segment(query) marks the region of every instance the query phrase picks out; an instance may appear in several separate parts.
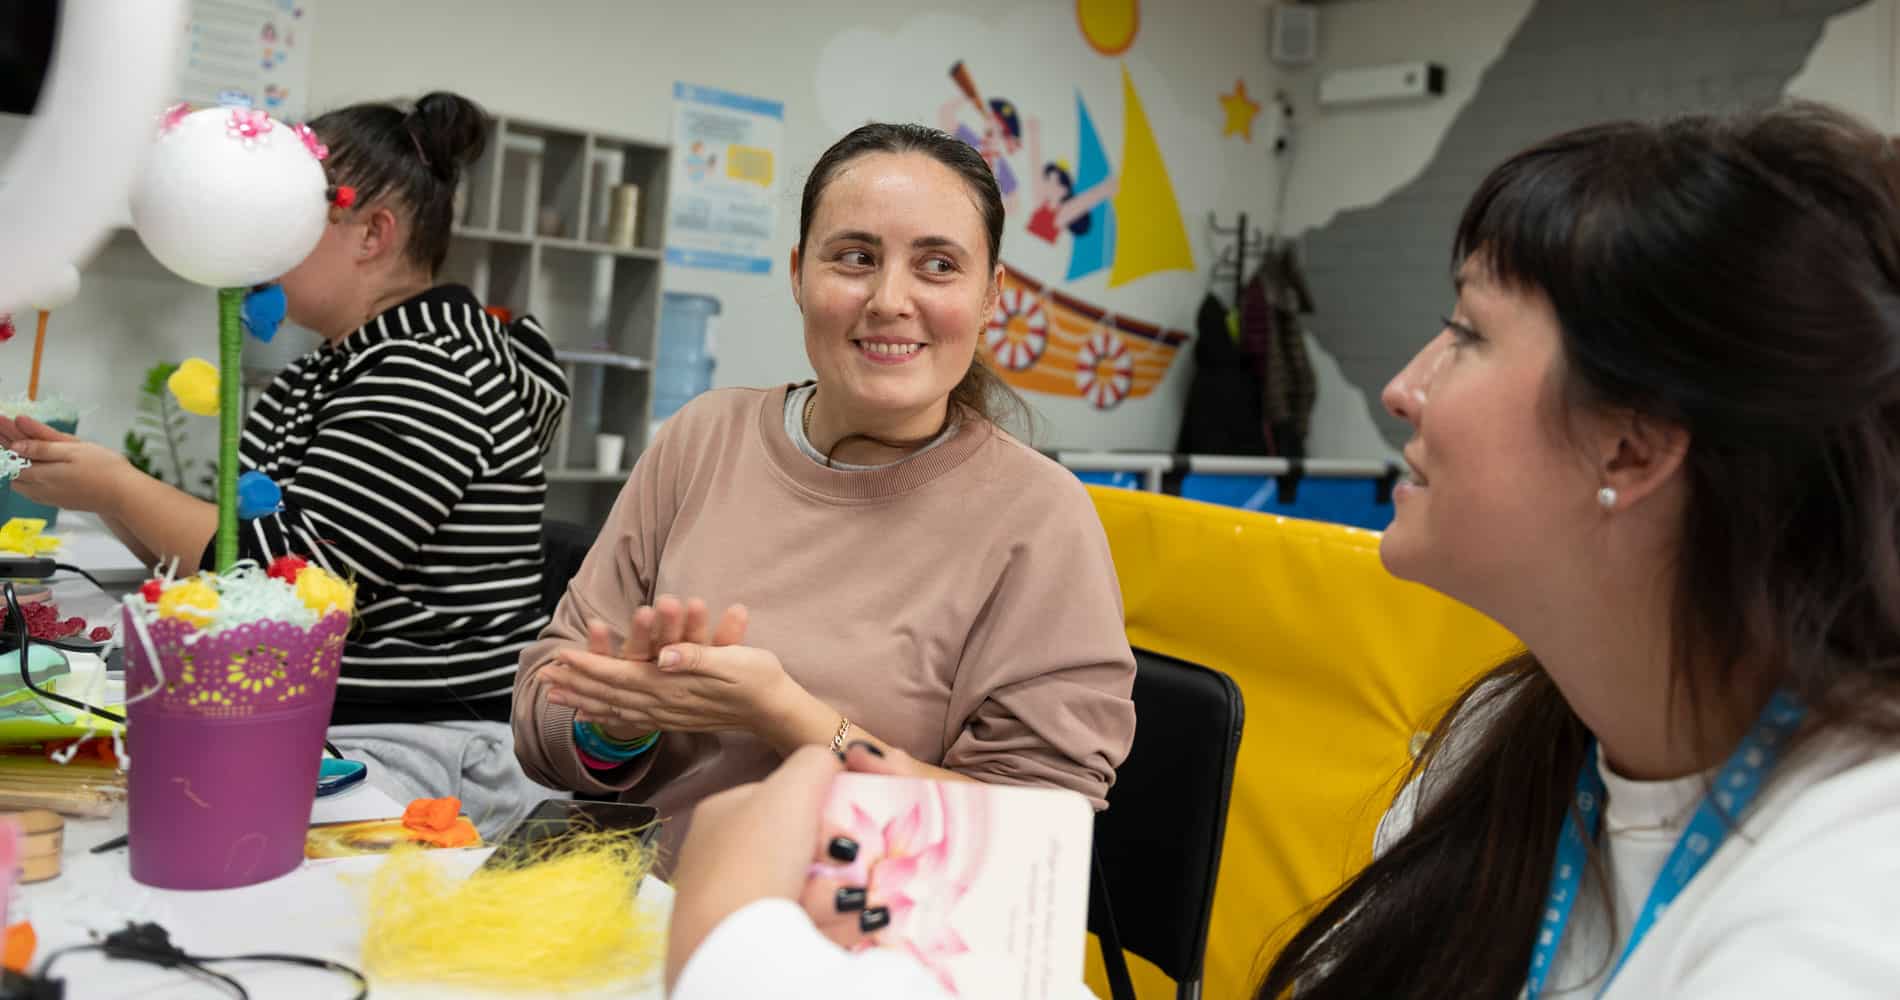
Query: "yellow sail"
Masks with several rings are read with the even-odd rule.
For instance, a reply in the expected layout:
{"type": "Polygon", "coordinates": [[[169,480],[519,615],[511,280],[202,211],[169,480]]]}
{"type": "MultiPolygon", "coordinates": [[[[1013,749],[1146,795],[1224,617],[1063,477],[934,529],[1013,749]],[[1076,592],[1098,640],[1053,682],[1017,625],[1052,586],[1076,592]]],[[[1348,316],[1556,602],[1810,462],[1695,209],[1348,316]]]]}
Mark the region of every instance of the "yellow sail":
{"type": "Polygon", "coordinates": [[[1195,269],[1193,254],[1167,169],[1126,66],[1121,70],[1124,88],[1124,135],[1119,193],[1113,199],[1118,225],[1114,258],[1107,283],[1112,288],[1159,271],[1195,269]]]}

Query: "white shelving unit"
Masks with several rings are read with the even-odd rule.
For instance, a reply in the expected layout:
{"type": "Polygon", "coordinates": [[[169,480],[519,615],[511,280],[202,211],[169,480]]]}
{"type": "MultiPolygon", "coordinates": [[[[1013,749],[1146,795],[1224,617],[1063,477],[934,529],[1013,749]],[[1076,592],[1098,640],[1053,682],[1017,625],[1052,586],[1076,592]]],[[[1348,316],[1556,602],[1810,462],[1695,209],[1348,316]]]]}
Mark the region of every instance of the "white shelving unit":
{"type": "Polygon", "coordinates": [[[578,129],[507,115],[493,117],[485,154],[466,173],[455,231],[442,279],[467,284],[485,305],[534,314],[553,342],[574,394],[547,463],[550,492],[548,517],[600,524],[646,440],[661,301],[668,145],[650,140],[578,129]],[[631,245],[612,242],[616,188],[624,183],[638,187],[637,218],[631,245]],[[596,466],[596,439],[600,433],[620,434],[626,441],[620,467],[604,471],[596,466]]]}

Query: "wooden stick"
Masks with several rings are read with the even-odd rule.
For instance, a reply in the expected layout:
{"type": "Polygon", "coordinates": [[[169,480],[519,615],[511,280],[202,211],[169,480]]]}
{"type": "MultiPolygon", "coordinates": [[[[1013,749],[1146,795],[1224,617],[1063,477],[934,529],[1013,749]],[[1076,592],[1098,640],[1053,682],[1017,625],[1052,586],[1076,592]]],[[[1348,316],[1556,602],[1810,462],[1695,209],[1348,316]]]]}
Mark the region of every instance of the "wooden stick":
{"type": "Polygon", "coordinates": [[[120,798],[88,792],[5,790],[0,792],[0,808],[11,809],[46,808],[69,816],[102,817],[110,815],[120,798]]]}
{"type": "Polygon", "coordinates": [[[124,789],[127,783],[123,775],[107,774],[65,774],[31,771],[10,771],[0,775],[0,790],[16,786],[43,785],[80,789],[108,790],[113,788],[124,789]]]}
{"type": "Polygon", "coordinates": [[[31,364],[28,392],[29,401],[37,400],[39,378],[49,315],[47,310],[39,310],[34,349],[31,364]]]}

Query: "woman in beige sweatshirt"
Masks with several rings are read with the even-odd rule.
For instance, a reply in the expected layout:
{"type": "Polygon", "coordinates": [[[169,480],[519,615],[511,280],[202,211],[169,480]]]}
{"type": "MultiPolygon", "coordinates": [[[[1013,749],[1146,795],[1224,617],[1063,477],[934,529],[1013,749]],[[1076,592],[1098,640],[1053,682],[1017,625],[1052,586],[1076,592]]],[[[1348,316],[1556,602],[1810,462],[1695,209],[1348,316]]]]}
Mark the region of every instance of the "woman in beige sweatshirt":
{"type": "Polygon", "coordinates": [[[528,774],[548,786],[654,803],[670,821],[666,842],[677,844],[692,806],[706,795],[766,776],[794,748],[862,740],[907,751],[920,774],[1075,789],[1100,807],[1134,733],[1133,660],[1123,629],[1119,588],[1102,528],[1084,489],[1070,473],[999,429],[995,411],[1016,399],[974,355],[1000,289],[1003,210],[994,178],[973,148],[923,126],[868,125],[843,138],[814,165],[803,194],[800,237],[789,266],[816,384],[707,393],[672,417],[642,457],[542,639],[523,653],[513,709],[518,753],[528,774]],[[730,608],[714,631],[706,606],[730,608]]]}

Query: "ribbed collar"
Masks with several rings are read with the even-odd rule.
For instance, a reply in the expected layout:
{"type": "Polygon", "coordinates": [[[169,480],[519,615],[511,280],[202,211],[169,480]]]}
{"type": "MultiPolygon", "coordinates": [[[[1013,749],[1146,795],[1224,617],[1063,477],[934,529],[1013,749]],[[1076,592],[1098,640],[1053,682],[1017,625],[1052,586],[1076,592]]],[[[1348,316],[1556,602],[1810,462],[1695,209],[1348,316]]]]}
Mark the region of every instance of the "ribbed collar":
{"type": "Polygon", "coordinates": [[[468,324],[480,325],[483,321],[483,307],[470,290],[460,284],[445,284],[430,288],[385,310],[335,344],[326,344],[323,349],[347,356],[386,341],[441,331],[451,325],[463,329],[468,324]]]}
{"type": "Polygon", "coordinates": [[[1673,838],[1685,827],[1713,780],[1716,769],[1675,779],[1640,781],[1626,778],[1619,774],[1599,754],[1598,767],[1608,797],[1604,819],[1605,829],[1613,833],[1622,831],[1643,832],[1659,837],[1673,838]]]}
{"type": "Polygon", "coordinates": [[[936,479],[967,461],[994,433],[991,422],[966,414],[953,438],[913,458],[894,465],[863,471],[842,471],[814,463],[800,451],[783,428],[787,395],[795,386],[789,384],[762,394],[754,426],[776,471],[784,479],[803,490],[824,499],[844,503],[874,502],[909,492],[936,479]]]}

